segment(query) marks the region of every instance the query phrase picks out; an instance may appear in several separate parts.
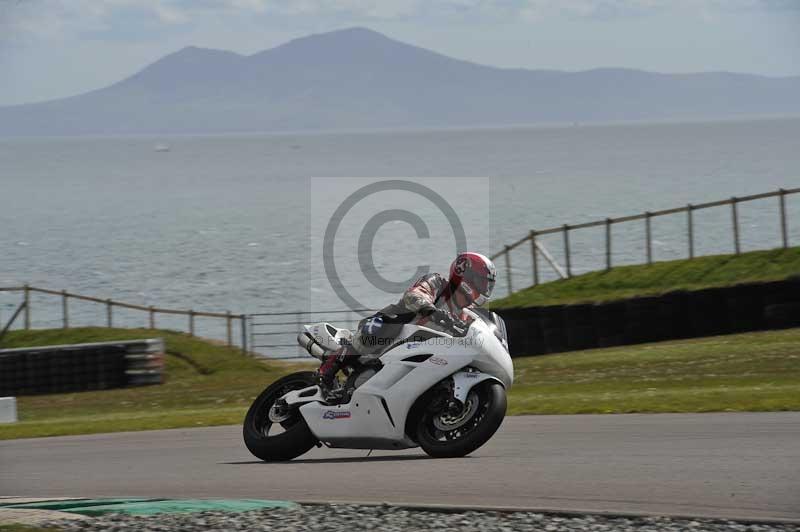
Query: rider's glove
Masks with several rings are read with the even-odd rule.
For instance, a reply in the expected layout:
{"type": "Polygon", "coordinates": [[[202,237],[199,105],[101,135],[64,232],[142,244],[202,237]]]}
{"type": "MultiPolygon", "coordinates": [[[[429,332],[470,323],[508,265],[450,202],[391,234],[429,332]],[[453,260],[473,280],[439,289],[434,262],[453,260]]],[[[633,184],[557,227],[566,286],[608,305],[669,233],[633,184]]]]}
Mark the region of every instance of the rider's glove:
{"type": "Polygon", "coordinates": [[[455,331],[459,335],[465,335],[469,327],[468,323],[456,317],[452,317],[452,322],[451,329],[455,331]]]}
{"type": "Polygon", "coordinates": [[[450,313],[446,311],[434,308],[434,309],[428,316],[431,321],[443,326],[449,326],[450,323],[452,323],[452,317],[450,313]]]}
{"type": "Polygon", "coordinates": [[[447,311],[437,309],[430,314],[430,320],[434,322],[448,330],[452,330],[462,335],[468,328],[467,324],[447,311]]]}

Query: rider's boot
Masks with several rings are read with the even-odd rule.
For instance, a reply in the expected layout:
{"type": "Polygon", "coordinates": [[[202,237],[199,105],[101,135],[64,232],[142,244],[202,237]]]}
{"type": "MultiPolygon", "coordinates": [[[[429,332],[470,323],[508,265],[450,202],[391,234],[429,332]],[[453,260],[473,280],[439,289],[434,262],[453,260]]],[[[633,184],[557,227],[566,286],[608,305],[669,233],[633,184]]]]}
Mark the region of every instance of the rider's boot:
{"type": "Polygon", "coordinates": [[[339,386],[336,377],[337,372],[343,367],[345,359],[347,355],[347,347],[345,346],[326,357],[317,372],[318,385],[320,386],[323,396],[328,403],[337,404],[343,400],[345,393],[344,387],[339,386]]]}

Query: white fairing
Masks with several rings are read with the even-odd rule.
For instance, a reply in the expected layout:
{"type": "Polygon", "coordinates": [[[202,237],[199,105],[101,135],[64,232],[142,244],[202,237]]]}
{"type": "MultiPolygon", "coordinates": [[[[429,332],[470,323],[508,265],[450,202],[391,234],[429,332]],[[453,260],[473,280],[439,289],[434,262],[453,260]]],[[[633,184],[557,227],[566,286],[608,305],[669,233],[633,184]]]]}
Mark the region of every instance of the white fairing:
{"type": "Polygon", "coordinates": [[[355,390],[349,403],[335,406],[324,405],[316,387],[295,391],[284,396],[288,404],[306,403],[299,409],[310,429],[319,440],[333,447],[395,449],[417,446],[405,434],[406,419],[412,406],[419,397],[434,385],[453,375],[456,398],[463,401],[473,385],[488,379],[498,380],[508,390],[513,382],[513,363],[503,340],[496,335],[494,326],[480,319],[475,319],[464,337],[440,336],[439,332],[417,325],[405,324],[399,338],[408,338],[415,334],[428,333],[435,337],[423,342],[400,343],[386,351],[380,358],[383,365],[379,372],[355,390]]]}

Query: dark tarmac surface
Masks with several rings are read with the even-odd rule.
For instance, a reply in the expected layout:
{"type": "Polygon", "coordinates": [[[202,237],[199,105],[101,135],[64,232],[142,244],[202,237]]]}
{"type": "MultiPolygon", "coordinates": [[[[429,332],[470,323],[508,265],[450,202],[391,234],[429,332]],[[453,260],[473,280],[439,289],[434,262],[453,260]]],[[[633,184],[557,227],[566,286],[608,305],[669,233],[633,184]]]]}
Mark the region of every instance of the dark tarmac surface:
{"type": "Polygon", "coordinates": [[[787,413],[536,416],[508,417],[495,438],[468,458],[443,460],[430,459],[417,449],[396,452],[376,451],[368,458],[365,451],[317,449],[290,463],[262,463],[251,456],[242,443],[240,427],[234,426],[0,441],[0,495],[47,497],[99,497],[103,496],[284,499],[303,501],[391,502],[395,503],[632,513],[754,519],[769,518],[800,519],[800,413],[787,413]]]}

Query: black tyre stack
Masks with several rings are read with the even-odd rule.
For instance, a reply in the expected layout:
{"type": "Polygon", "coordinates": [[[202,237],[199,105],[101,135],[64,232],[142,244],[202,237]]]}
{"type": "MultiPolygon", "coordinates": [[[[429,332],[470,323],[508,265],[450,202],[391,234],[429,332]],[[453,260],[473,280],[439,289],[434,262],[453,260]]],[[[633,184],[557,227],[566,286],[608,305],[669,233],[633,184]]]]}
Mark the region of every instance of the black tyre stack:
{"type": "Polygon", "coordinates": [[[629,343],[626,324],[627,322],[626,303],[622,301],[597,304],[593,305],[593,319],[596,331],[598,347],[605,347],[625,344],[629,343]]]}
{"type": "Polygon", "coordinates": [[[539,308],[533,308],[511,309],[504,311],[504,319],[510,344],[519,346],[520,352],[525,352],[533,355],[544,354],[546,350],[540,326],[539,308]]]}
{"type": "Polygon", "coordinates": [[[567,338],[565,314],[565,306],[549,306],[539,308],[539,321],[546,353],[554,353],[568,351],[568,342],[567,338]]]}
{"type": "Polygon", "coordinates": [[[689,338],[693,336],[690,322],[688,312],[689,299],[687,291],[673,291],[664,294],[658,297],[659,305],[659,317],[662,336],[661,340],[668,339],[672,339],[689,338]]]}
{"type": "Polygon", "coordinates": [[[162,382],[164,363],[164,342],[159,339],[42,347],[0,350],[0,396],[60,393],[99,390],[146,384],[157,384],[162,382]]]}
{"type": "Polygon", "coordinates": [[[752,284],[744,284],[730,287],[727,291],[726,296],[727,319],[731,332],[757,331],[765,328],[764,311],[764,285],[752,284]]]}
{"type": "Polygon", "coordinates": [[[660,307],[660,302],[658,298],[654,297],[644,297],[627,300],[626,304],[626,336],[629,343],[641,343],[649,341],[656,341],[664,339],[664,326],[661,322],[660,307]]]}
{"type": "Polygon", "coordinates": [[[598,344],[596,331],[594,323],[594,305],[590,304],[581,304],[577,305],[569,305],[564,308],[563,314],[565,321],[566,337],[568,350],[579,350],[597,347],[598,344]]]}
{"type": "Polygon", "coordinates": [[[522,309],[496,310],[506,320],[512,356],[524,356],[666,340],[708,336],[758,330],[800,327],[800,276],[788,280],[764,283],[753,283],[691,291],[674,291],[658,296],[633,298],[605,303],[547,306],[522,309]]]}
{"type": "Polygon", "coordinates": [[[766,284],[763,296],[764,310],[763,316],[767,329],[780,329],[800,326],[800,277],[796,277],[784,282],[775,282],[766,284]]]}
{"type": "Polygon", "coordinates": [[[727,294],[728,288],[712,288],[688,292],[688,310],[692,333],[693,337],[711,336],[729,333],[731,329],[728,321],[727,300],[727,294]]]}

